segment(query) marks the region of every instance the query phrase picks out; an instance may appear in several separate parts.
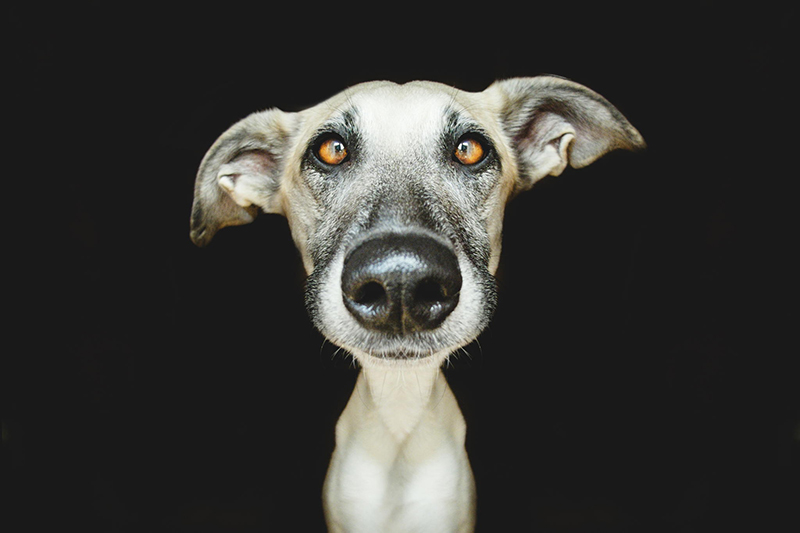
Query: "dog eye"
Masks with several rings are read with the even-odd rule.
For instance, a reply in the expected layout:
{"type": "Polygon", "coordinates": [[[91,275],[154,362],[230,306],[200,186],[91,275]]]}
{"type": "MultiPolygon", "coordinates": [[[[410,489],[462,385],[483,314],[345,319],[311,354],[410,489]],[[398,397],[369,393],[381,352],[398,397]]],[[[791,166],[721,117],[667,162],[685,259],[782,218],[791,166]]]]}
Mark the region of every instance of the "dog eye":
{"type": "Polygon", "coordinates": [[[455,159],[465,165],[474,165],[483,160],[486,154],[486,151],[482,143],[474,137],[466,136],[458,141],[454,154],[455,159]]]}
{"type": "Polygon", "coordinates": [[[323,163],[334,166],[343,163],[347,158],[349,154],[346,146],[340,138],[336,137],[330,137],[321,142],[316,151],[316,155],[323,163]]]}

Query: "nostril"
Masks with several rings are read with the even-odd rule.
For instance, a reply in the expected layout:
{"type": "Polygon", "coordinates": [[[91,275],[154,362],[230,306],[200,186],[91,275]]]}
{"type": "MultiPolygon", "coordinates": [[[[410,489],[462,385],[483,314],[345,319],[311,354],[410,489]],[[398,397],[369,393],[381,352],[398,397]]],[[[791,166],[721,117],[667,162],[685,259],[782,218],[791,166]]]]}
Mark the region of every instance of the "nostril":
{"type": "Polygon", "coordinates": [[[368,281],[355,288],[355,289],[350,297],[350,299],[356,303],[367,306],[378,306],[386,303],[388,299],[388,296],[382,284],[376,281],[368,281]]]}
{"type": "Polygon", "coordinates": [[[404,321],[404,326],[407,331],[429,330],[439,326],[454,309],[459,301],[459,294],[461,286],[461,278],[456,271],[453,276],[428,278],[420,280],[414,288],[410,301],[406,302],[407,315],[404,321]]]}
{"type": "Polygon", "coordinates": [[[399,316],[401,312],[401,307],[399,295],[393,295],[389,293],[390,287],[377,280],[366,279],[358,281],[352,280],[343,287],[344,301],[345,305],[353,316],[363,324],[369,328],[387,333],[400,333],[401,322],[399,316]]]}
{"type": "Polygon", "coordinates": [[[437,281],[432,279],[427,279],[422,281],[418,284],[414,293],[414,301],[421,303],[435,303],[442,302],[452,297],[452,294],[448,294],[448,290],[444,285],[437,281]]]}

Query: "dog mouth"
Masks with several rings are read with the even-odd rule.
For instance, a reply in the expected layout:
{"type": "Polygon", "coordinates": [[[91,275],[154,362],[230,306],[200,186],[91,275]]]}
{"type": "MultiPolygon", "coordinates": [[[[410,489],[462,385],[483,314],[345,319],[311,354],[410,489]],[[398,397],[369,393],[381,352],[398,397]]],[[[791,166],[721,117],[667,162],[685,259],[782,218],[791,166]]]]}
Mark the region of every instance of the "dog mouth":
{"type": "Polygon", "coordinates": [[[434,332],[421,332],[406,334],[383,334],[362,330],[345,339],[330,335],[326,335],[330,341],[345,350],[361,363],[377,362],[411,364],[415,363],[426,364],[439,364],[451,355],[471,342],[477,337],[477,333],[473,336],[458,336],[450,334],[443,328],[434,332]]]}

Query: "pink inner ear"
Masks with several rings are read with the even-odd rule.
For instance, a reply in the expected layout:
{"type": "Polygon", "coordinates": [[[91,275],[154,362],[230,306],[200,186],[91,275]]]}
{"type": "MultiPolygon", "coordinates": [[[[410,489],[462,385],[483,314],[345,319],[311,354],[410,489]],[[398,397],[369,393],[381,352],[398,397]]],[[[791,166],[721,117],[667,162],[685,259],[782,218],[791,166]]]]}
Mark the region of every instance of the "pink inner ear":
{"type": "Polygon", "coordinates": [[[529,124],[516,139],[521,153],[530,150],[542,150],[546,145],[557,141],[566,133],[575,131],[565,119],[555,113],[545,112],[541,112],[536,114],[529,124]]]}
{"type": "Polygon", "coordinates": [[[256,175],[268,175],[270,171],[274,168],[275,164],[274,158],[266,150],[251,150],[243,152],[227,163],[235,168],[240,168],[239,174],[246,173],[256,175]]]}

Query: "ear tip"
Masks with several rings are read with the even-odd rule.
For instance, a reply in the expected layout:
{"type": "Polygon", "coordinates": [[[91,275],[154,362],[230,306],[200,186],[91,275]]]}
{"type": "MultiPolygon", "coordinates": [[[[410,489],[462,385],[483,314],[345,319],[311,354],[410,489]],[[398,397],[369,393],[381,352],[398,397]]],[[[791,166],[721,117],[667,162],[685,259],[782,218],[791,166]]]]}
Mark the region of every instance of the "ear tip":
{"type": "Polygon", "coordinates": [[[200,248],[206,247],[210,242],[213,236],[213,232],[209,231],[207,227],[199,227],[201,228],[192,229],[190,232],[190,238],[195,245],[200,248]]]}
{"type": "Polygon", "coordinates": [[[630,150],[636,152],[645,150],[647,148],[647,144],[644,138],[639,131],[634,128],[630,128],[633,130],[629,133],[630,137],[630,150]]]}
{"type": "Polygon", "coordinates": [[[617,132],[614,136],[616,139],[617,148],[628,150],[634,152],[638,152],[647,148],[647,144],[643,136],[636,127],[632,125],[628,119],[617,112],[619,116],[617,118],[617,132]]]}
{"type": "Polygon", "coordinates": [[[192,242],[198,247],[203,248],[209,244],[219,228],[202,217],[197,215],[200,213],[196,211],[191,218],[190,223],[190,229],[189,236],[192,242]]]}
{"type": "Polygon", "coordinates": [[[197,246],[202,248],[208,245],[216,230],[210,226],[207,219],[204,215],[204,211],[199,201],[195,200],[190,217],[190,229],[189,236],[192,242],[197,246]]]}

